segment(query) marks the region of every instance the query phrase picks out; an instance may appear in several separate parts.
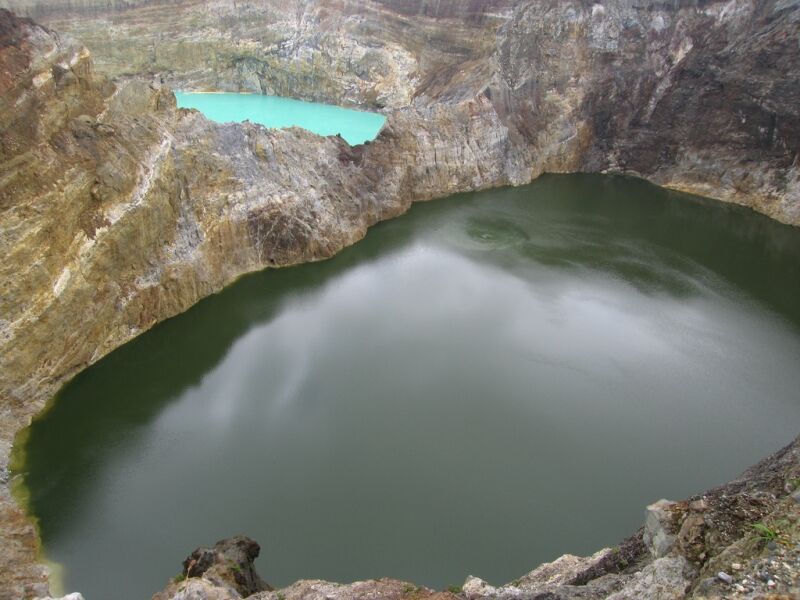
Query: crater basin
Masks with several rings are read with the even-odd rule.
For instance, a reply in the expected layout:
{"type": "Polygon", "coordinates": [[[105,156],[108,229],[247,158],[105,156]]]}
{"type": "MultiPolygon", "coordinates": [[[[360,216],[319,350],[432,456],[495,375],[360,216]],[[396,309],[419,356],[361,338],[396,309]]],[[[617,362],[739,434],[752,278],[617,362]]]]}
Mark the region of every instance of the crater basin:
{"type": "Polygon", "coordinates": [[[566,552],[585,554],[616,543],[641,525],[644,505],[663,497],[678,499],[726,481],[797,435],[800,414],[800,232],[747,210],[666,191],[636,180],[577,175],[544,177],[530,186],[463,195],[414,207],[406,216],[375,226],[363,241],[325,262],[254,274],[148,332],[77,376],[28,432],[22,471],[48,558],[62,564],[66,590],[81,590],[88,600],[141,600],[164,586],[191,549],[242,532],[261,542],[260,573],[278,587],[304,577],[344,581],[391,576],[442,589],[474,573],[498,585],[566,552]]]}

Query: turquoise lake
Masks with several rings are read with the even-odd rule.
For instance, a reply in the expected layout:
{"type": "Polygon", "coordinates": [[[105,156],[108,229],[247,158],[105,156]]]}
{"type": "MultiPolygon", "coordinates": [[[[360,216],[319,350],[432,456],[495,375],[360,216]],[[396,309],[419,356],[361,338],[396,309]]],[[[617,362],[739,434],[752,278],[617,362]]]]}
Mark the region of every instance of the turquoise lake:
{"type": "Polygon", "coordinates": [[[340,134],[350,145],[357,145],[375,139],[386,120],[385,116],[376,113],[347,109],[342,107],[279,97],[256,94],[224,93],[200,93],[174,92],[179,107],[197,109],[210,119],[219,122],[241,122],[246,120],[263,125],[269,128],[285,128],[297,126],[323,136],[340,134]]]}

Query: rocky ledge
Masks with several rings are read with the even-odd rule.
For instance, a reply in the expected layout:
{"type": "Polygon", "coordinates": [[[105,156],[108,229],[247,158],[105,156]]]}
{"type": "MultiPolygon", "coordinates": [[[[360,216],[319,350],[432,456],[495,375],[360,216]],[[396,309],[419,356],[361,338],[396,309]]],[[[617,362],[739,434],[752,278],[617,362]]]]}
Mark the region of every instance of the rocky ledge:
{"type": "Polygon", "coordinates": [[[259,544],[243,536],[221,541],[212,548],[198,548],[184,561],[181,573],[152,600],[399,600],[664,600],[684,598],[751,598],[790,599],[800,597],[800,438],[747,471],[737,480],[682,502],[659,501],[647,507],[644,528],[615,548],[605,548],[586,558],[567,555],[542,565],[511,583],[497,587],[470,575],[459,590],[437,591],[403,581],[384,579],[342,584],[313,580],[300,581],[275,591],[256,574],[253,563],[260,551],[259,544]]]}
{"type": "MultiPolygon", "coordinates": [[[[114,82],[95,72],[90,53],[80,44],[34,22],[0,11],[0,271],[0,598],[27,598],[47,595],[47,570],[38,563],[36,530],[10,496],[9,461],[13,438],[69,378],[132,338],[251,271],[323,259],[361,238],[373,223],[402,214],[412,202],[493,186],[525,183],[547,171],[606,171],[638,174],[658,183],[748,205],[786,223],[800,224],[800,48],[797,43],[800,2],[791,0],[700,2],[522,0],[488,4],[498,10],[481,18],[468,0],[430,3],[386,0],[368,3],[374,10],[392,12],[399,31],[393,38],[402,46],[410,32],[431,43],[467,10],[471,30],[488,26],[490,45],[465,44],[458,56],[436,53],[435,68],[414,83],[412,100],[397,100],[383,130],[373,143],[353,148],[337,137],[324,138],[296,129],[273,131],[251,124],[214,124],[195,111],[179,110],[169,88],[139,77],[114,82]]],[[[330,24],[355,15],[349,2],[302,2],[299,8],[324,8],[330,24]]],[[[336,34],[360,41],[363,30],[341,26],[336,34]]],[[[431,57],[418,48],[420,65],[431,57]]]]}

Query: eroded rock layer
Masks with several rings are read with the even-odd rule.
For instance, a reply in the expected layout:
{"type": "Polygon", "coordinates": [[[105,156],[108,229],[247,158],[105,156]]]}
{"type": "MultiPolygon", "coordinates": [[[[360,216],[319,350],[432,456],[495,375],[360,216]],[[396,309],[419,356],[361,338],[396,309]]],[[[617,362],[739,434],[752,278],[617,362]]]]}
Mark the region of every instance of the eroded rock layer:
{"type": "Polygon", "coordinates": [[[372,223],[401,214],[412,202],[491,186],[526,183],[545,171],[621,171],[642,175],[657,183],[749,205],[781,221],[800,225],[800,71],[800,1],[667,2],[624,0],[595,3],[574,0],[305,2],[142,2],[73,4],[2,0],[12,7],[45,17],[87,40],[107,74],[148,73],[113,82],[95,73],[89,52],[81,45],[31,21],[0,11],[0,236],[0,430],[0,598],[43,596],[47,578],[36,560],[36,532],[9,498],[8,463],[12,439],[66,380],[126,341],[251,271],[321,259],[360,239],[372,223]],[[339,138],[322,138],[297,129],[274,131],[250,124],[215,124],[193,111],[180,110],[160,78],[186,88],[255,90],[387,108],[388,122],[374,143],[353,148],[339,138]]]}
{"type": "Polygon", "coordinates": [[[800,221],[799,121],[800,5],[796,0],[664,1],[654,0],[494,0],[485,3],[468,0],[309,0],[132,2],[0,0],[0,4],[40,17],[88,44],[103,72],[112,75],[149,74],[182,89],[252,91],[340,103],[396,108],[469,102],[484,96],[506,129],[524,180],[542,170],[630,171],[664,185],[750,205],[783,222],[800,221]]]}

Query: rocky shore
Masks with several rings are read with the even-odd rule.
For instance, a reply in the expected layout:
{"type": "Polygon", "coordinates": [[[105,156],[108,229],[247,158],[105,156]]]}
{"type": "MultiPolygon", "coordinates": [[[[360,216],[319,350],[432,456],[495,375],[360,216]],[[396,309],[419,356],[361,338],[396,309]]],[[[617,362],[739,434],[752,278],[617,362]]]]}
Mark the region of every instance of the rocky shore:
{"type": "MultiPolygon", "coordinates": [[[[57,22],[88,41],[106,74],[122,75],[125,43],[162,22],[165,8],[204,25],[196,42],[212,44],[203,54],[184,36],[163,32],[152,47],[165,64],[144,61],[116,82],[95,71],[89,50],[69,37],[5,11],[0,12],[0,243],[4,258],[0,276],[0,599],[46,596],[48,575],[38,562],[36,530],[10,496],[9,460],[14,437],[69,378],[132,338],[251,271],[323,259],[361,238],[373,223],[402,214],[413,202],[492,186],[524,184],[544,172],[595,171],[631,173],[663,185],[743,204],[789,224],[800,225],[800,48],[797,43],[800,1],[667,2],[622,0],[601,3],[546,0],[472,2],[297,2],[293,18],[271,16],[280,3],[126,3],[118,8],[86,2],[77,17],[65,4],[3,1],[4,5],[57,22]],[[195,111],[180,110],[164,80],[191,89],[250,89],[387,108],[388,122],[375,142],[358,147],[296,129],[274,131],[251,124],[214,124],[195,111]],[[256,75],[234,79],[225,67],[214,81],[204,60],[227,53],[233,65],[254,64],[256,75]],[[243,23],[284,32],[279,40],[251,39],[243,23]],[[248,64],[242,40],[257,51],[248,64]],[[336,62],[318,64],[318,54],[336,62]],[[214,30],[209,20],[229,28],[214,30]]],[[[469,580],[461,593],[491,597],[537,597],[469,580]]],[[[739,530],[778,509],[796,521],[795,507],[786,499],[743,520],[739,530]]],[[[697,521],[698,509],[687,506],[682,522],[697,521]]],[[[746,568],[730,574],[746,591],[746,568]]],[[[709,577],[696,567],[691,583],[709,577]]],[[[798,463],[795,445],[785,456],[798,463]]],[[[779,498],[777,482],[765,492],[779,498]]],[[[648,570],[638,583],[647,588],[648,570]]]]}
{"type": "Polygon", "coordinates": [[[256,574],[252,563],[259,553],[258,543],[243,537],[220,541],[212,548],[198,548],[184,561],[181,573],[154,600],[214,599],[219,600],[353,600],[369,598],[391,600],[525,600],[662,600],[684,598],[797,598],[800,593],[800,438],[747,471],[739,479],[682,502],[659,501],[647,507],[644,528],[616,547],[603,549],[586,558],[564,555],[553,562],[542,565],[513,582],[497,587],[470,575],[459,589],[436,591],[407,582],[389,579],[342,584],[314,580],[297,582],[284,589],[274,590],[256,574]]]}

